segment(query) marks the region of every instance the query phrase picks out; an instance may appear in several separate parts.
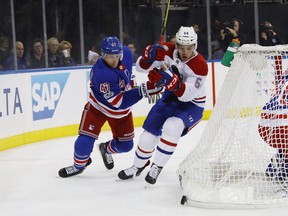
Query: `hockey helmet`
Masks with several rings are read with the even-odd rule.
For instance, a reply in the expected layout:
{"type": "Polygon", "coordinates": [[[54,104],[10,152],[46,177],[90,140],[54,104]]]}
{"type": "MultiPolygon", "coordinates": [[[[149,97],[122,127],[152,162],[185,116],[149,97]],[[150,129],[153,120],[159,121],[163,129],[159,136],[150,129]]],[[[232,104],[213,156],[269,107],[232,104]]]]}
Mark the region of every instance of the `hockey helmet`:
{"type": "Polygon", "coordinates": [[[197,47],[197,40],[198,38],[196,33],[193,27],[184,27],[182,25],[176,34],[176,43],[182,45],[190,45],[195,44],[195,51],[197,47]]]}
{"type": "Polygon", "coordinates": [[[101,52],[104,54],[122,54],[123,50],[123,46],[122,45],[118,39],[117,37],[105,37],[102,41],[101,45],[100,46],[101,52]]]}

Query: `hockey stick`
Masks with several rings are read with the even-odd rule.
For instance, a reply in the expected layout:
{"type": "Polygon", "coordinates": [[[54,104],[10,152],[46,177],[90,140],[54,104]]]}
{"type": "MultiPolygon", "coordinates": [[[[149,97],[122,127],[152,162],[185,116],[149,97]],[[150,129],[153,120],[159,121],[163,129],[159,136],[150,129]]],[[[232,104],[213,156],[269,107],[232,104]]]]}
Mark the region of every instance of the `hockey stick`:
{"type": "MultiPolygon", "coordinates": [[[[160,45],[163,44],[164,40],[164,36],[166,28],[168,17],[170,5],[170,0],[167,0],[166,8],[165,9],[165,13],[163,18],[161,31],[160,35],[160,39],[159,43],[160,45]]],[[[161,62],[161,66],[159,66],[164,68],[164,70],[167,70],[167,67],[165,63],[163,62],[161,62]]],[[[166,49],[166,46],[163,47],[166,49]]]]}
{"type": "Polygon", "coordinates": [[[166,28],[168,17],[170,5],[170,0],[167,0],[167,2],[165,12],[163,19],[161,31],[160,36],[160,43],[161,45],[164,41],[164,36],[166,28]]]}

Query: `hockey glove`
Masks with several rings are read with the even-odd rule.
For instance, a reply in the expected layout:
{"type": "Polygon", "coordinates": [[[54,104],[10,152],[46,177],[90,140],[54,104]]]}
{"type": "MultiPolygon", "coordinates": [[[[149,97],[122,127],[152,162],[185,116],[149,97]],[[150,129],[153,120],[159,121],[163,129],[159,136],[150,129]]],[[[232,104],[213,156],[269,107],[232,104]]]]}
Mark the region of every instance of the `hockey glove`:
{"type": "Polygon", "coordinates": [[[156,86],[165,86],[167,90],[172,91],[174,91],[178,89],[180,85],[180,81],[178,76],[170,71],[169,70],[163,71],[159,69],[155,68],[152,69],[154,70],[149,71],[148,78],[152,83],[156,83],[156,86]]]}
{"type": "Polygon", "coordinates": [[[146,97],[146,98],[155,94],[157,94],[161,92],[163,88],[161,85],[161,87],[157,87],[154,85],[156,84],[149,81],[145,82],[147,83],[141,83],[139,87],[140,93],[142,96],[146,97]]]}
{"type": "Polygon", "coordinates": [[[164,47],[160,45],[156,44],[157,45],[148,45],[144,50],[142,56],[142,58],[146,63],[151,64],[156,60],[159,61],[163,61],[165,57],[166,52],[165,47],[164,47]]]}

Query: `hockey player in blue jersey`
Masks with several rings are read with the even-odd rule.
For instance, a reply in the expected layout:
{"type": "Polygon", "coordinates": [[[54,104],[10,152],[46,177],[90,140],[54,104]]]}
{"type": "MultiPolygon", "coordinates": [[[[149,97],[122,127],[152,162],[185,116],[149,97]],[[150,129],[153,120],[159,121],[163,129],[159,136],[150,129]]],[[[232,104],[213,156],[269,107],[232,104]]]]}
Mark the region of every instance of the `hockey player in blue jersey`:
{"type": "Polygon", "coordinates": [[[288,182],[288,131],[288,68],[284,73],[278,76],[276,90],[268,102],[263,106],[261,114],[261,118],[258,127],[258,131],[260,136],[268,145],[277,150],[275,155],[271,158],[271,162],[269,163],[265,173],[269,177],[273,180],[279,182],[288,182]]]}
{"type": "Polygon", "coordinates": [[[165,90],[162,97],[153,107],[150,111],[143,125],[144,130],[140,137],[135,153],[133,166],[118,173],[118,177],[123,180],[133,178],[140,175],[144,168],[148,166],[151,158],[154,153],[153,162],[145,178],[146,182],[151,184],[155,184],[161,171],[171,157],[177,146],[179,139],[199,123],[202,117],[204,109],[206,97],[204,84],[208,73],[208,67],[204,58],[196,51],[197,47],[197,35],[192,27],[184,27],[182,26],[176,34],[176,44],[167,42],[161,45],[150,45],[145,48],[142,56],[136,61],[136,69],[141,72],[147,72],[149,80],[159,86],[165,86],[165,90]],[[158,55],[159,51],[163,50],[166,45],[166,55],[162,59],[162,55],[158,55]],[[161,65],[167,65],[168,69],[161,65]]]}
{"type": "Polygon", "coordinates": [[[133,58],[132,54],[128,47],[122,45],[116,37],[105,37],[100,45],[102,55],[92,68],[90,74],[90,86],[91,90],[88,101],[85,106],[82,115],[81,121],[79,127],[79,135],[74,144],[74,165],[62,168],[58,172],[60,177],[70,177],[82,173],[85,168],[92,163],[90,156],[93,149],[95,140],[97,140],[103,125],[107,121],[113,134],[113,138],[107,142],[99,144],[99,147],[103,161],[107,169],[112,169],[114,165],[112,154],[128,152],[133,148],[134,128],[132,114],[130,109],[132,105],[136,103],[144,97],[159,93],[163,88],[157,87],[149,81],[143,83],[138,87],[131,86],[131,82],[133,58]]]}

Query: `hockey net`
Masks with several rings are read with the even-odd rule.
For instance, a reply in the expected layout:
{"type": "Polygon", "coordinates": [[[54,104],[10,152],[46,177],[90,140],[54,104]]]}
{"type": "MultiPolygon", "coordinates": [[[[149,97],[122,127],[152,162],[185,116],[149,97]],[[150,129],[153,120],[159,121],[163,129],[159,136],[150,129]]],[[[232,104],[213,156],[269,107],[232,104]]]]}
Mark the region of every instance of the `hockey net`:
{"type": "MultiPolygon", "coordinates": [[[[182,162],[179,167],[178,172],[181,186],[183,190],[182,204],[187,203],[195,206],[209,208],[256,208],[269,207],[288,203],[288,177],[281,180],[266,176],[266,170],[271,160],[277,152],[277,148],[269,142],[271,130],[265,131],[266,137],[265,141],[260,135],[258,127],[260,122],[264,106],[276,95],[281,102],[288,104],[287,98],[288,84],[283,81],[283,75],[287,73],[288,49],[286,45],[266,47],[251,44],[241,46],[236,54],[223,84],[211,116],[197,145],[182,162]]],[[[277,136],[282,138],[275,141],[282,141],[275,146],[287,149],[288,137],[288,131],[281,131],[277,136]]],[[[285,124],[287,116],[277,122],[277,119],[272,119],[274,124],[285,124]]],[[[272,104],[271,110],[278,111],[272,104]]],[[[281,110],[288,115],[287,109],[281,110]]]]}

